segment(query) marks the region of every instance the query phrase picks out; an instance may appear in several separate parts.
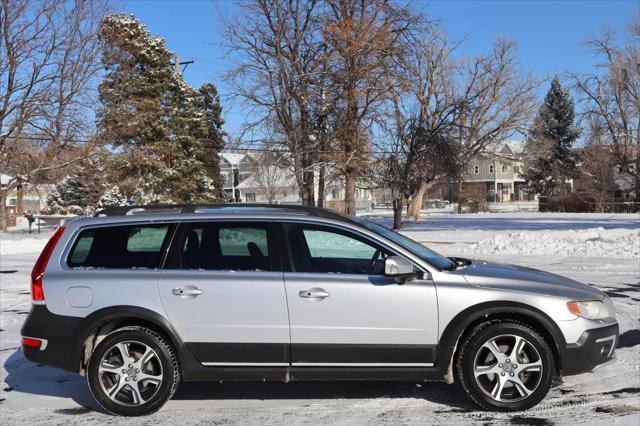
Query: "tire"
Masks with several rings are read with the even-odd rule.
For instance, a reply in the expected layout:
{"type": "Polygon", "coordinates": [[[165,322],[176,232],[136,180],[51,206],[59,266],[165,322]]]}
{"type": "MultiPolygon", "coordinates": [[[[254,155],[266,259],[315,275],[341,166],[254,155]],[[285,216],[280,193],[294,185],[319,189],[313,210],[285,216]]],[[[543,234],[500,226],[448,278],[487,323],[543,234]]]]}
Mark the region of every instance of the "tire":
{"type": "Polygon", "coordinates": [[[457,358],[456,367],[459,382],[472,400],[483,409],[491,411],[520,411],[528,409],[536,405],[546,396],[552,385],[555,369],[553,353],[545,339],[534,329],[523,323],[511,320],[497,320],[478,325],[470,333],[462,345],[457,358]],[[520,348],[515,351],[516,359],[512,359],[514,354],[513,350],[516,345],[520,348]]]}
{"type": "Polygon", "coordinates": [[[150,414],[160,409],[174,395],[180,380],[178,363],[175,351],[167,340],[152,330],[142,327],[132,326],[118,329],[107,335],[93,351],[89,360],[86,377],[91,392],[95,400],[107,411],[115,415],[128,416],[138,416],[150,414]]]}

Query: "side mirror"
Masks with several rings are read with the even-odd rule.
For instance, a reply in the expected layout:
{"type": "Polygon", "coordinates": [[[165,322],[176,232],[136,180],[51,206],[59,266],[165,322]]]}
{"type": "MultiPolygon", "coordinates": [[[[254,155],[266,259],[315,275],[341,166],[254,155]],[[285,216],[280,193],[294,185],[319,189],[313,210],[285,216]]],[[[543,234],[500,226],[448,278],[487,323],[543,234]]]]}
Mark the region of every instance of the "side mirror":
{"type": "Polygon", "coordinates": [[[393,278],[399,283],[403,283],[409,279],[415,278],[417,275],[411,262],[404,258],[399,256],[391,256],[385,259],[385,268],[384,273],[386,277],[393,278]]]}

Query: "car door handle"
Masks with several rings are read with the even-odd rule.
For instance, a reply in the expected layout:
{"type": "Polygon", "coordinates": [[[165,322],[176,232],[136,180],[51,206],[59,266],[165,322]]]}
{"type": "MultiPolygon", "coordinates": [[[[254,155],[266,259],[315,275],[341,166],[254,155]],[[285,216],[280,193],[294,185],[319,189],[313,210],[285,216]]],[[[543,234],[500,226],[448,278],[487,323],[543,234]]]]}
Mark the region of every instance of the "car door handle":
{"type": "Polygon", "coordinates": [[[191,297],[195,297],[203,293],[200,289],[194,286],[188,286],[184,287],[180,287],[172,289],[172,294],[178,296],[191,297]]]}
{"type": "Polygon", "coordinates": [[[322,300],[330,296],[330,293],[321,288],[310,288],[312,289],[299,291],[299,297],[304,298],[308,298],[314,300],[322,300]]]}

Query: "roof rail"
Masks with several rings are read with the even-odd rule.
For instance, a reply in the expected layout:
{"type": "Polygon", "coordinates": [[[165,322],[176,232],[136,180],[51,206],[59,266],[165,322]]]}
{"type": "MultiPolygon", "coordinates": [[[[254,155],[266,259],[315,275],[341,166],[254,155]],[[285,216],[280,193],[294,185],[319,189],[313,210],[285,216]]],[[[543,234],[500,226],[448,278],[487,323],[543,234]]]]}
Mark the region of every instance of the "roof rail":
{"type": "Polygon", "coordinates": [[[107,207],[96,212],[95,216],[117,216],[141,214],[184,213],[197,213],[203,210],[207,210],[237,208],[256,208],[275,209],[306,212],[311,215],[344,220],[348,220],[348,216],[340,213],[322,208],[298,205],[280,204],[242,203],[214,203],[208,204],[160,204],[107,207]]]}

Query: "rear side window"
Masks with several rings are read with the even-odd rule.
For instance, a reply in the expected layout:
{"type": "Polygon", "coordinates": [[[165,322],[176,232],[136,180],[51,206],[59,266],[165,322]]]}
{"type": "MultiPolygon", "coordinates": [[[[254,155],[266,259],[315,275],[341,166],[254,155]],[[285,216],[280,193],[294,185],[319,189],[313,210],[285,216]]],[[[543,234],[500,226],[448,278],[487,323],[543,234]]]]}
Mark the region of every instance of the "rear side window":
{"type": "Polygon", "coordinates": [[[135,268],[148,269],[159,268],[163,250],[166,245],[172,224],[155,224],[153,225],[136,225],[93,228],[82,231],[77,238],[67,258],[67,265],[75,267],[131,269],[135,268]]]}
{"type": "Polygon", "coordinates": [[[256,251],[265,256],[269,255],[267,240],[267,230],[263,228],[241,227],[221,227],[219,231],[219,238],[221,253],[222,256],[251,256],[252,245],[258,246],[256,251]]]}
{"type": "Polygon", "coordinates": [[[184,225],[184,230],[180,244],[179,267],[183,269],[224,270],[253,271],[271,271],[279,269],[278,261],[274,254],[270,225],[258,223],[242,223],[207,222],[203,223],[189,223],[184,225]]]}

